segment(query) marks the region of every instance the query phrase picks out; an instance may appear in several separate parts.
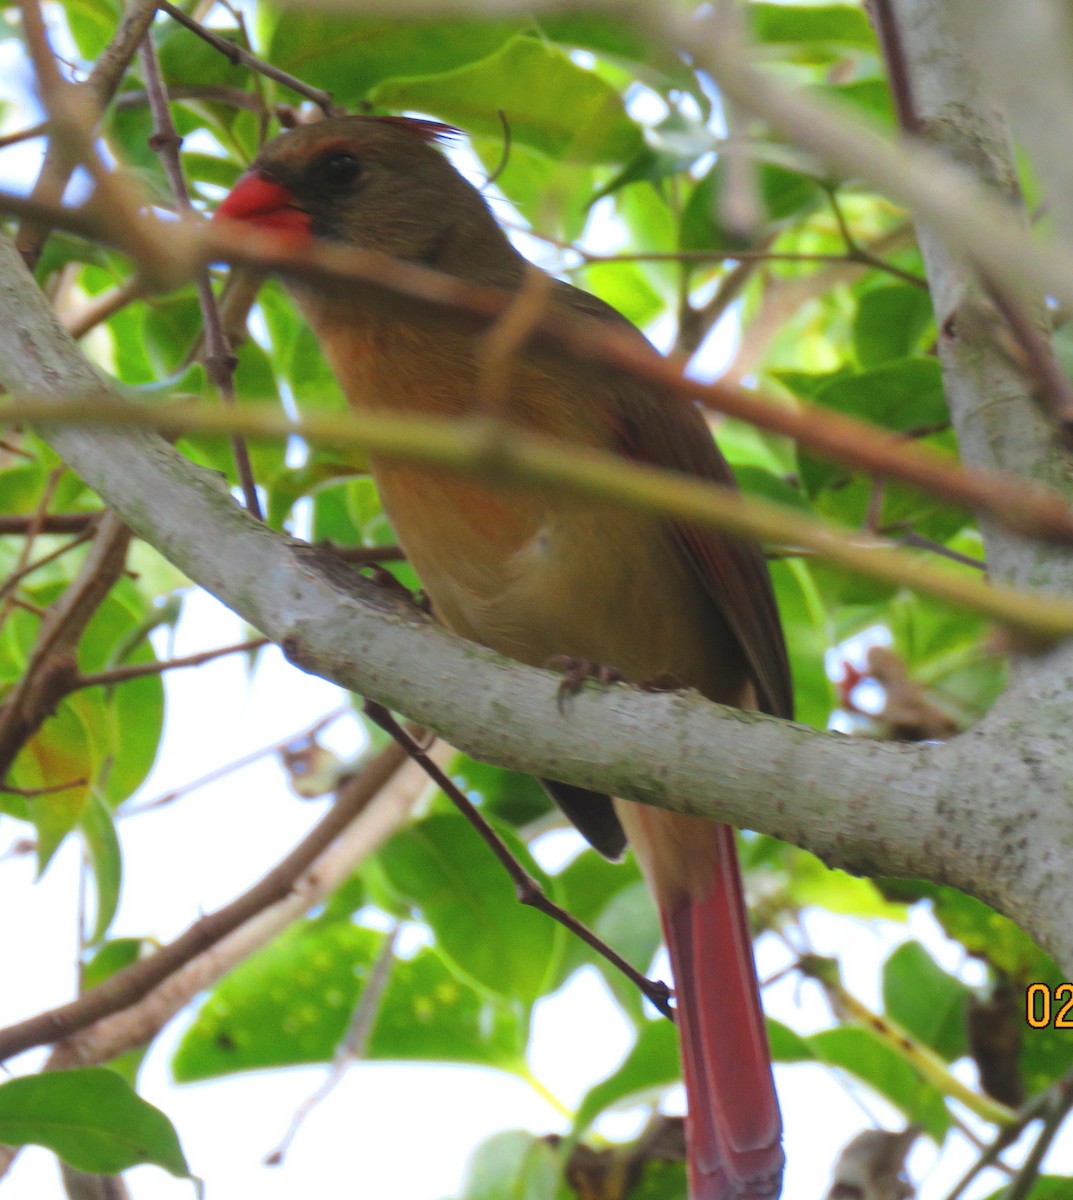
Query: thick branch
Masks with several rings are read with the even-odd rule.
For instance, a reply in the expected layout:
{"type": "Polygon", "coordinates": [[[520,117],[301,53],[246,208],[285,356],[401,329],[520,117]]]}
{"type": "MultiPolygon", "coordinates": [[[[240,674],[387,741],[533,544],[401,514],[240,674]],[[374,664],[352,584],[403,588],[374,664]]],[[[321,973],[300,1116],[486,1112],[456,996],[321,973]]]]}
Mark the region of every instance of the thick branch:
{"type": "MultiPolygon", "coordinates": [[[[1003,468],[1061,485],[1069,478],[1069,460],[1056,441],[1050,422],[1033,399],[1023,371],[1008,357],[993,330],[1001,322],[969,257],[925,209],[918,214],[918,236],[925,259],[941,329],[940,352],[951,415],[963,454],[981,465],[1003,468]]],[[[966,53],[953,8],[930,0],[897,0],[894,6],[911,67],[912,81],[922,133],[957,161],[968,163],[1007,205],[1009,228],[1026,233],[1028,227],[1005,120],[992,104],[977,62],[966,53]]],[[[985,517],[981,519],[991,569],[1021,584],[1070,586],[1070,563],[1028,542],[1007,536],[985,517]]],[[[1042,304],[1042,290],[1028,302],[1036,312],[1042,304]]]]}

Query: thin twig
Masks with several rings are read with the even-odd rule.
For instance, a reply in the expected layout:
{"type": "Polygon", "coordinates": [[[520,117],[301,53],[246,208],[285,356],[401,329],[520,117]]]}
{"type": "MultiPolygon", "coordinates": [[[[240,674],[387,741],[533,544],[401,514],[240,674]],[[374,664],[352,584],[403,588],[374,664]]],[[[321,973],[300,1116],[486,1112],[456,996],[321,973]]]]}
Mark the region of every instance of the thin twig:
{"type": "MultiPolygon", "coordinates": [[[[0,709],[0,778],[4,775],[20,749],[69,691],[77,675],[76,654],[78,643],[91,618],[123,572],[131,532],[113,512],[106,511],[94,533],[93,542],[75,578],[52,605],[41,614],[42,620],[24,673],[8,692],[0,709]]],[[[22,607],[23,603],[12,594],[8,599],[22,607]]]]}
{"type": "MultiPolygon", "coordinates": [[[[259,114],[265,111],[263,98],[242,88],[223,85],[175,85],[168,88],[171,101],[196,100],[209,101],[247,110],[259,114]]],[[[145,106],[149,103],[148,91],[132,90],[121,93],[116,99],[113,106],[115,111],[122,111],[145,106]]]]}
{"type": "MultiPolygon", "coordinates": [[[[910,448],[865,422],[811,405],[788,406],[726,380],[706,384],[683,375],[676,363],[617,330],[578,317],[569,322],[555,316],[541,323],[538,337],[583,358],[598,360],[718,411],[794,439],[829,460],[912,483],[942,499],[981,511],[1017,533],[1062,542],[1073,538],[1073,518],[1058,497],[1024,481],[974,467],[959,467],[954,460],[922,448],[910,448]]],[[[366,252],[333,248],[331,256],[315,247],[300,253],[282,248],[275,237],[210,229],[205,237],[213,245],[212,256],[254,267],[278,267],[303,278],[345,280],[382,298],[405,296],[436,309],[492,317],[508,299],[496,289],[470,284],[366,252]]],[[[94,237],[108,233],[82,210],[50,210],[54,223],[94,237]]],[[[17,211],[26,211],[26,200],[0,191],[0,210],[10,205],[17,211]]]]}
{"type": "Polygon", "coordinates": [[[689,301],[687,280],[679,306],[678,332],[674,346],[674,352],[690,357],[700,348],[708,334],[739,296],[761,265],[761,259],[751,259],[747,261],[740,261],[723,275],[714,294],[708,302],[696,308],[689,301]]]}
{"type": "Polygon", "coordinates": [[[363,712],[402,746],[414,761],[419,763],[486,843],[513,882],[519,902],[532,907],[561,924],[626,976],[661,1013],[673,1020],[674,1011],[669,1002],[670,991],[664,982],[650,980],[578,920],[547,897],[537,880],[521,865],[480,812],[450,778],[399,724],[383,705],[367,700],[363,703],[363,712]]]}
{"type": "Polygon", "coordinates": [[[80,690],[95,686],[108,686],[173,670],[200,666],[225,656],[257,650],[269,644],[269,638],[259,637],[236,644],[172,659],[125,665],[93,673],[81,674],[76,678],[73,690],[80,690]]]}
{"type": "Polygon", "coordinates": [[[1005,1128],[1001,1128],[946,1195],[943,1200],[957,1200],[981,1172],[993,1165],[1011,1173],[999,1160],[999,1155],[1016,1142],[1027,1127],[1035,1120],[1051,1112],[1068,1111],[1069,1100],[1073,1095],[1073,1070],[1064,1075],[1026,1103],[1018,1112],[1016,1121],[1005,1128]]]}
{"type": "Polygon", "coordinates": [[[78,546],[89,540],[93,535],[93,528],[85,528],[73,538],[49,553],[20,568],[7,577],[0,585],[0,597],[4,596],[15,589],[25,578],[42,567],[56,560],[78,546]]]}
{"type": "Polygon", "coordinates": [[[870,0],[873,19],[881,49],[886,63],[896,117],[903,132],[913,135],[920,134],[920,120],[914,101],[909,69],[891,0],[870,0]]]}
{"type": "Polygon", "coordinates": [[[953,1073],[940,1055],[907,1031],[888,1015],[875,1012],[862,1002],[842,984],[836,969],[832,972],[829,960],[805,955],[797,964],[803,976],[814,979],[822,988],[832,1008],[844,1021],[851,1020],[870,1030],[913,1069],[916,1074],[944,1094],[956,1100],[985,1121],[1006,1128],[1015,1127],[1019,1113],[988,1096],[973,1090],[953,1073]]]}
{"type": "MultiPolygon", "coordinates": [[[[151,34],[147,34],[142,49],[143,68],[154,128],[150,144],[159,154],[180,214],[189,217],[194,213],[179,155],[181,141],[171,117],[168,96],[161,74],[151,34]]],[[[227,342],[207,268],[202,268],[197,272],[196,285],[204,333],[204,363],[210,380],[222,402],[230,407],[235,404],[233,377],[236,361],[227,342]]],[[[263,518],[247,446],[240,436],[231,436],[231,444],[237,473],[247,510],[259,519],[263,518]]]]}
{"type": "Polygon", "coordinates": [[[312,101],[328,116],[338,115],[340,110],[334,105],[330,92],[315,88],[227,40],[216,35],[168,0],[159,0],[158,7],[180,24],[211,45],[236,65],[241,64],[258,73],[274,80],[294,92],[312,101]]]}
{"type": "Polygon", "coordinates": [[[123,283],[97,296],[78,312],[67,314],[64,318],[64,324],[67,331],[75,340],[79,340],[99,325],[107,321],[131,303],[141,298],[146,294],[142,280],[136,274],[123,283]]]}
{"type": "MultiPolygon", "coordinates": [[[[504,223],[506,227],[528,235],[559,249],[577,254],[584,264],[603,264],[653,262],[708,264],[728,261],[739,262],[779,262],[809,264],[836,264],[865,265],[903,277],[903,270],[876,255],[866,247],[857,246],[856,252],[810,252],[746,249],[671,251],[628,251],[608,253],[595,252],[530,228],[504,223]]],[[[922,281],[920,276],[911,276],[911,281],[918,285],[922,281]]]]}
{"type": "Polygon", "coordinates": [[[512,130],[504,109],[497,109],[497,114],[503,133],[503,142],[500,159],[496,166],[486,179],[483,187],[491,186],[500,176],[505,169],[509,162],[512,145],[512,130]]]}
{"type": "Polygon", "coordinates": [[[838,196],[837,189],[832,187],[828,191],[829,200],[841,235],[846,245],[846,260],[859,263],[882,270],[908,284],[925,291],[930,291],[930,286],[926,278],[899,267],[885,260],[880,259],[857,241],[849,227],[838,196]]]}
{"type": "MultiPolygon", "coordinates": [[[[112,40],[97,60],[79,95],[90,102],[82,107],[92,110],[92,123],[96,122],[114,95],[124,74],[156,12],[156,0],[131,0],[124,11],[112,40]]],[[[69,181],[75,165],[61,139],[49,137],[45,158],[32,192],[33,200],[58,205],[69,181]]],[[[31,269],[36,263],[52,225],[29,214],[18,230],[15,242],[31,269]]]]}
{"type": "MultiPolygon", "coordinates": [[[[944,500],[986,513],[1017,532],[1063,541],[1073,538],[1073,515],[1057,495],[1026,486],[1025,481],[974,468],[959,467],[953,459],[922,447],[910,446],[864,422],[812,405],[791,406],[722,380],[708,385],[683,375],[680,364],[661,355],[642,339],[598,321],[552,314],[538,324],[533,341],[554,345],[589,362],[593,359],[769,431],[788,435],[827,459],[911,483],[944,500]]],[[[212,228],[206,236],[222,257],[250,265],[277,267],[297,277],[345,279],[354,285],[355,302],[405,295],[438,311],[465,312],[493,320],[509,302],[511,294],[449,278],[367,252],[333,247],[323,253],[318,246],[302,252],[282,249],[277,238],[212,228]],[[359,274],[368,291],[358,286],[359,274]]]]}
{"type": "Polygon", "coordinates": [[[49,132],[49,122],[45,120],[34,125],[5,135],[0,135],[0,150],[43,136],[49,132]]]}
{"type": "Polygon", "coordinates": [[[343,1079],[349,1066],[365,1057],[368,1041],[379,1014],[394,963],[399,926],[395,925],[386,937],[364,983],[349,1025],[336,1051],[331,1068],[325,1080],[297,1109],[286,1132],[277,1147],[265,1157],[265,1166],[281,1166],[288,1151],[301,1127],[312,1111],[330,1095],[343,1079]]]}
{"type": "Polygon", "coordinates": [[[103,510],[97,511],[50,514],[45,514],[38,525],[36,516],[8,515],[0,515],[0,536],[29,536],[32,532],[42,534],[70,534],[80,532],[95,524],[103,510]]]}
{"type": "MultiPolygon", "coordinates": [[[[964,566],[980,571],[987,571],[986,561],[965,554],[913,532],[909,531],[894,539],[897,543],[910,547],[925,550],[964,566]]],[[[881,533],[892,533],[890,529],[885,528],[880,530],[881,533]]]]}
{"type": "Polygon", "coordinates": [[[1038,1136],[1024,1162],[1003,1194],[1002,1200],[1026,1200],[1040,1173],[1043,1160],[1053,1141],[1073,1106],[1073,1093],[1069,1093],[1047,1114],[1038,1136]]]}
{"type": "Polygon", "coordinates": [[[26,461],[33,463],[37,462],[37,456],[26,450],[11,440],[0,438],[0,450],[12,456],[21,458],[26,461]]]}
{"type": "Polygon", "coordinates": [[[45,617],[46,613],[46,609],[25,600],[16,595],[10,596],[10,603],[11,607],[27,612],[40,619],[45,617]]]}
{"type": "Polygon", "coordinates": [[[399,767],[397,757],[380,755],[359,775],[349,780],[328,812],[296,846],[256,884],[231,903],[199,919],[181,935],[146,958],[133,963],[76,1000],[46,1011],[0,1031],[0,1062],[33,1047],[60,1041],[104,1018],[136,1003],[171,975],[259,913],[289,896],[295,881],[357,816],[399,767]]]}
{"type": "MultiPolygon", "coordinates": [[[[26,532],[25,540],[21,547],[11,577],[17,581],[26,574],[30,556],[36,538],[42,530],[47,514],[48,507],[65,469],[61,466],[52,469],[48,476],[26,532]]],[[[5,586],[0,592],[5,598],[4,604],[0,607],[0,627],[2,627],[10,611],[12,602],[10,598],[15,590],[5,586]]]]}
{"type": "MultiPolygon", "coordinates": [[[[117,88],[119,78],[137,47],[129,45],[131,31],[148,28],[155,10],[153,3],[139,0],[127,9],[112,45],[106,49],[86,84],[74,84],[62,78],[38,0],[20,0],[25,41],[34,69],[39,95],[48,112],[50,124],[49,150],[31,197],[58,203],[76,165],[83,164],[96,185],[92,203],[113,230],[117,242],[150,275],[155,275],[167,251],[150,236],[139,214],[140,202],[128,180],[122,180],[103,163],[94,138],[94,129],[105,104],[117,88]]],[[[38,224],[23,225],[17,236],[17,243],[30,267],[35,264],[48,229],[38,224]]]]}
{"type": "Polygon", "coordinates": [[[348,702],[320,718],[310,726],[283,739],[262,747],[217,768],[151,800],[136,806],[124,807],[119,816],[132,816],[155,810],[171,804],[186,795],[273,754],[277,754],[289,747],[312,740],[324,729],[342,717],[354,711],[348,702]]]}
{"type": "Polygon", "coordinates": [[[1051,342],[1020,303],[1008,295],[984,274],[983,281],[992,300],[1023,350],[1025,363],[1034,381],[1038,398],[1044,405],[1049,416],[1067,442],[1073,440],[1073,386],[1057,361],[1051,342]]]}

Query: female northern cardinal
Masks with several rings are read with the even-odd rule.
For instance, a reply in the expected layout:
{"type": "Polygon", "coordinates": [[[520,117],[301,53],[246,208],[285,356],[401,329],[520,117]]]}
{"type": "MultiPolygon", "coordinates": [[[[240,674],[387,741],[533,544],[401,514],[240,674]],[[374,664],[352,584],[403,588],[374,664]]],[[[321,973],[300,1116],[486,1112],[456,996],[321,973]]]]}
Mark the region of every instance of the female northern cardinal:
{"type": "MultiPolygon", "coordinates": [[[[434,468],[370,458],[386,512],[441,621],[456,632],[534,666],[561,654],[612,666],[633,682],[669,676],[719,702],[790,717],[792,696],[784,642],[767,570],[758,547],[690,526],[552,492],[485,485],[434,468]]],[[[778,1196],[782,1171],[781,1129],[731,828],[550,782],[549,790],[594,846],[614,856],[629,837],[658,902],[675,976],[687,1096],[690,1188],[692,1200],[739,1200],[778,1196]]],[[[300,245],[313,238],[377,250],[474,282],[517,290],[530,268],[497,225],[483,199],[432,143],[451,130],[436,123],[399,118],[347,117],[300,128],[268,144],[219,209],[217,216],[272,230],[300,245]]],[[[503,410],[523,428],[727,484],[733,478],[702,417],[690,403],[597,365],[559,359],[550,351],[524,350],[513,364],[503,410]]],[[[354,303],[344,288],[328,290],[292,279],[288,283],[352,405],[451,415],[472,414],[479,405],[481,370],[472,335],[443,324],[434,329],[354,303]]],[[[550,309],[629,326],[602,301],[556,280],[547,292],[550,309]]]]}

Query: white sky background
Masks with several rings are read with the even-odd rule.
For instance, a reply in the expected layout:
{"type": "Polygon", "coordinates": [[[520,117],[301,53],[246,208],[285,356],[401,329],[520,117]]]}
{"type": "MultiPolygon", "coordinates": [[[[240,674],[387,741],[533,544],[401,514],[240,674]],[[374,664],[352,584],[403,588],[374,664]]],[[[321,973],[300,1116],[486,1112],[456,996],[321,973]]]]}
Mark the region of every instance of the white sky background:
{"type": "MultiPolygon", "coordinates": [[[[169,1079],[168,1058],[190,1015],[186,1012],[159,1038],[141,1073],[141,1092],[174,1120],[192,1170],[205,1180],[208,1200],[230,1198],[348,1200],[364,1196],[400,1200],[437,1200],[460,1192],[467,1156],[477,1143],[499,1130],[563,1131],[563,1118],[527,1085],[509,1075],[470,1067],[361,1064],[307,1121],[280,1168],[262,1166],[303,1101],[322,1082],[327,1068],[295,1068],[178,1087],[169,1079]]],[[[279,765],[270,758],[157,812],[120,822],[126,869],[123,902],[113,935],[148,935],[168,941],[199,915],[230,900],[273,865],[323,812],[324,802],[301,802],[291,794],[279,765]]],[[[159,760],[140,797],[148,799],[306,727],[339,704],[339,689],[287,666],[275,649],[262,654],[251,680],[240,657],[167,676],[168,726],[159,760]]],[[[0,962],[0,1023],[6,1024],[72,997],[75,977],[78,849],[72,840],[62,849],[43,880],[34,882],[32,857],[0,858],[0,962]]],[[[776,1067],[786,1129],[786,1200],[822,1198],[838,1151],[855,1132],[876,1124],[901,1129],[902,1118],[866,1089],[814,1065],[776,1067]]],[[[587,971],[537,1008],[531,1059],[536,1076],[569,1106],[616,1066],[629,1046],[629,1027],[595,971],[587,971]]],[[[856,922],[816,912],[806,922],[816,952],[840,957],[847,985],[869,1005],[880,1007],[878,966],[900,940],[918,936],[948,970],[967,968],[962,956],[923,913],[914,913],[908,925],[856,922]]],[[[172,650],[159,640],[157,653],[185,654],[241,640],[246,632],[234,615],[200,591],[190,597],[172,650]]],[[[770,1014],[805,1033],[829,1025],[831,1019],[815,985],[786,980],[766,990],[765,1003],[770,1014]]],[[[46,1200],[63,1195],[52,1155],[29,1148],[1,1186],[5,1200],[46,1200]]],[[[931,1143],[920,1142],[909,1163],[923,1200],[940,1200],[973,1157],[963,1138],[960,1151],[944,1153],[937,1169],[931,1143]]],[[[136,1200],[188,1200],[192,1186],[147,1166],[127,1173],[136,1200]]],[[[0,155],[2,178],[31,178],[40,149],[28,146],[0,155]]],[[[787,950],[768,935],[758,945],[759,975],[772,976],[788,963],[787,950]]],[[[344,755],[357,750],[355,726],[344,719],[323,740],[344,755]]],[[[1053,1171],[1073,1171],[1073,1136],[1068,1134],[1047,1161],[1053,1171]]],[[[14,66],[12,43],[0,43],[0,79],[11,84],[14,66]]],[[[559,862],[569,845],[568,835],[551,835],[544,849],[549,861],[559,862]]],[[[26,830],[7,818],[0,823],[0,854],[26,830]]],[[[604,1124],[610,1135],[630,1136],[639,1118],[636,1113],[604,1124]]],[[[990,1172],[966,1196],[988,1195],[1002,1180],[990,1172]]],[[[34,119],[29,108],[8,117],[7,130],[34,119]]],[[[43,1056],[35,1051],[14,1063],[18,1071],[30,1070],[43,1056]]],[[[731,320],[721,332],[723,354],[737,329],[731,320]]]]}

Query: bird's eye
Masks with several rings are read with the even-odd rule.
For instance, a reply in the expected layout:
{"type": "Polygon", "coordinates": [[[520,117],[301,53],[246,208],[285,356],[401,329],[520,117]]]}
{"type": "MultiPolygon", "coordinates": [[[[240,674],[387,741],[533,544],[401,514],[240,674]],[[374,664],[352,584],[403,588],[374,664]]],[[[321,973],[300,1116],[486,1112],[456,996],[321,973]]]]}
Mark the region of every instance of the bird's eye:
{"type": "Polygon", "coordinates": [[[355,155],[345,152],[338,152],[332,154],[324,159],[319,166],[319,173],[324,183],[331,189],[335,191],[343,191],[356,181],[361,172],[361,165],[355,155]]]}

